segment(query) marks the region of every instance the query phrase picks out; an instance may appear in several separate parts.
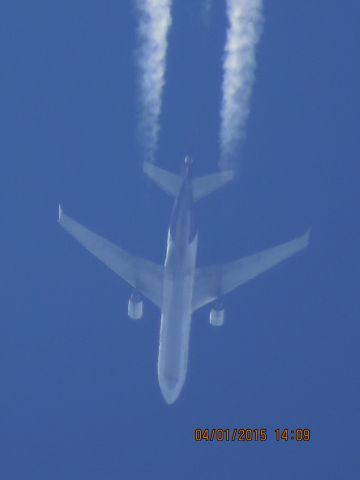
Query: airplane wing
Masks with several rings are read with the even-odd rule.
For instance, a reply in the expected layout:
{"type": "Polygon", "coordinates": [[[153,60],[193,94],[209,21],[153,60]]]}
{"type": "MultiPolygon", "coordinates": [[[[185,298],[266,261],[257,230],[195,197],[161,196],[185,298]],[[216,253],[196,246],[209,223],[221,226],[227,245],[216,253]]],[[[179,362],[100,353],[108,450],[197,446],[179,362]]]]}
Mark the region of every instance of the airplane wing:
{"type": "Polygon", "coordinates": [[[84,247],[114,272],[122,278],[133,287],[140,291],[143,295],[160,308],[162,303],[163,277],[163,267],[150,261],[139,258],[128,253],[124,250],[93,232],[80,224],[65,214],[59,205],[59,224],[84,247]]]}
{"type": "Polygon", "coordinates": [[[243,284],[270,269],[308,246],[310,231],[307,231],[304,235],[282,244],[224,265],[218,265],[197,269],[195,277],[194,293],[193,298],[193,311],[194,311],[228,293],[243,284]]]}

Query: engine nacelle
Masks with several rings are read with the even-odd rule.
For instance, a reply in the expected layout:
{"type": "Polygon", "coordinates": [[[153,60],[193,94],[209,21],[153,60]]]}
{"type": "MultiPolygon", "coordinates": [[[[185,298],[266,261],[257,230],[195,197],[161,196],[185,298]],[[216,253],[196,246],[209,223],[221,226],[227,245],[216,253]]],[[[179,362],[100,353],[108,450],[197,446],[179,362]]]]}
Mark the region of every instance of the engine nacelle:
{"type": "Polygon", "coordinates": [[[137,291],[134,291],[131,295],[128,302],[128,316],[132,319],[137,320],[142,318],[143,314],[143,302],[140,295],[137,291]]]}
{"type": "Polygon", "coordinates": [[[225,317],[225,310],[223,304],[220,302],[216,304],[213,307],[210,312],[210,317],[209,322],[210,320],[210,325],[218,327],[223,325],[225,317]]]}

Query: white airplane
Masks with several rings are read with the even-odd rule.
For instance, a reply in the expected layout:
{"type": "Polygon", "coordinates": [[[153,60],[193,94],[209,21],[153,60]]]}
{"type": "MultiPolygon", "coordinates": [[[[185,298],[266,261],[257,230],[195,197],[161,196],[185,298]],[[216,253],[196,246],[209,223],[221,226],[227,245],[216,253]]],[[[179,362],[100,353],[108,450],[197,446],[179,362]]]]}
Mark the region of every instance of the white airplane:
{"type": "Polygon", "coordinates": [[[206,196],[233,179],[233,171],[224,171],[197,178],[191,178],[192,160],[185,156],[185,173],[181,176],[170,173],[150,163],[144,163],[144,172],[166,192],[176,198],[168,232],[166,255],[164,265],[159,265],[132,255],[86,228],[65,214],[59,204],[59,223],[66,230],[103,263],[120,276],[133,288],[128,304],[128,316],[133,319],[140,319],[143,315],[143,295],[161,310],[161,319],[158,364],[158,378],[161,391],[166,402],[171,405],[178,397],[182,389],[186,378],[192,313],[202,307],[213,302],[210,312],[210,325],[221,326],[224,321],[224,310],[222,299],[224,295],[307,247],[309,240],[309,230],[303,235],[285,243],[224,265],[218,265],[201,268],[196,267],[198,236],[196,225],[194,220],[193,203],[206,196]]]}

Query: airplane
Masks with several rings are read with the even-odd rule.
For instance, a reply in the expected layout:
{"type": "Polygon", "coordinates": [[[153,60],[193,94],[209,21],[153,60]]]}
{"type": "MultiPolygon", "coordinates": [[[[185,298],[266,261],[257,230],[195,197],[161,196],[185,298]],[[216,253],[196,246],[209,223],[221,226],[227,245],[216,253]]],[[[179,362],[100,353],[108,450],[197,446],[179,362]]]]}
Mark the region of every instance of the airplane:
{"type": "Polygon", "coordinates": [[[161,310],[160,334],[158,360],[158,380],[163,397],[168,404],[174,403],[180,395],[186,379],[192,314],[205,305],[212,304],[209,320],[211,325],[217,327],[223,325],[225,316],[223,297],[228,293],[307,247],[309,243],[309,229],[305,234],[285,243],[226,264],[198,268],[196,264],[198,240],[198,235],[194,215],[194,203],[231,181],[234,177],[233,170],[226,170],[196,178],[192,177],[192,159],[187,155],[184,162],[185,166],[183,175],[172,174],[151,163],[145,162],[143,167],[144,173],[169,195],[175,198],[168,231],[166,253],[164,265],[159,265],[131,254],[86,228],[67,215],[59,204],[59,224],[84,247],[131,286],[133,290],[128,301],[128,316],[132,319],[137,320],[143,317],[143,297],[147,298],[161,310]]]}

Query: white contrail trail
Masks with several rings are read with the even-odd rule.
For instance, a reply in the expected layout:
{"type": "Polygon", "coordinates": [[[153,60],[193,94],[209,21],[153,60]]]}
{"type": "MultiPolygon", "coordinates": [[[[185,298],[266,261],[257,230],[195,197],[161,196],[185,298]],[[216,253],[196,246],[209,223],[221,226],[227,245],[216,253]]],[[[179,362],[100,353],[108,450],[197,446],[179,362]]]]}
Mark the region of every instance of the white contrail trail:
{"type": "Polygon", "coordinates": [[[165,83],[166,53],[167,53],[168,35],[169,29],[171,25],[171,8],[172,0],[136,0],[136,6],[139,13],[139,24],[138,29],[139,47],[137,53],[137,60],[140,76],[141,117],[139,123],[140,131],[144,141],[146,153],[150,161],[153,161],[154,156],[157,144],[160,127],[159,119],[161,110],[163,88],[165,83]]]}
{"type": "Polygon", "coordinates": [[[220,168],[226,168],[233,165],[235,152],[239,141],[244,137],[244,127],[249,111],[249,101],[254,78],[255,58],[255,47],[260,35],[263,17],[262,12],[262,0],[227,0],[227,13],[229,24],[224,52],[221,114],[220,139],[220,168]]]}

